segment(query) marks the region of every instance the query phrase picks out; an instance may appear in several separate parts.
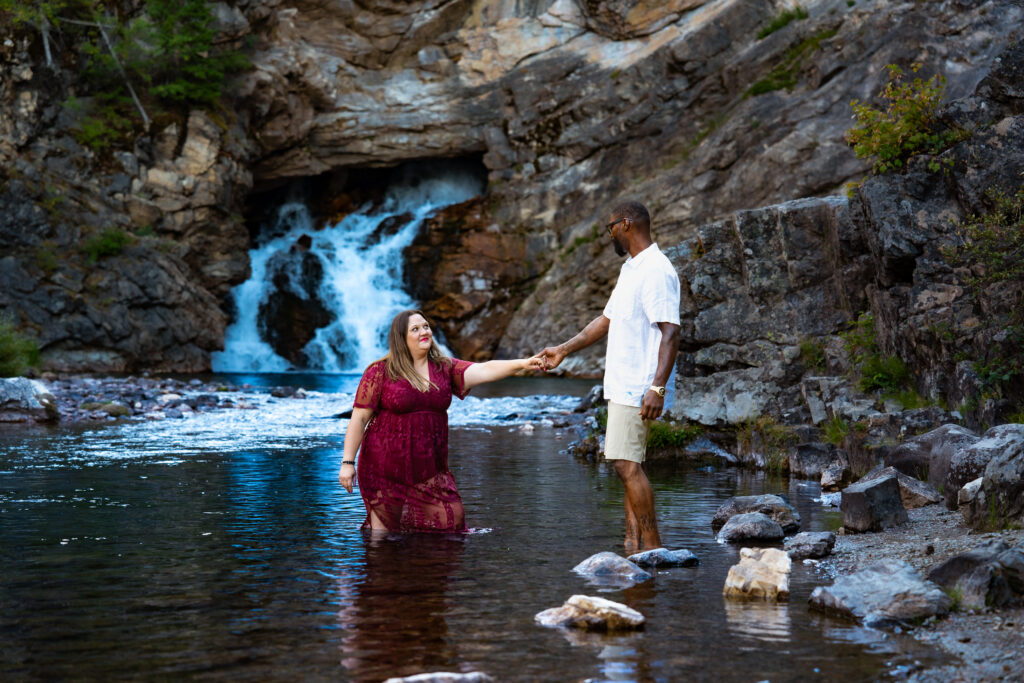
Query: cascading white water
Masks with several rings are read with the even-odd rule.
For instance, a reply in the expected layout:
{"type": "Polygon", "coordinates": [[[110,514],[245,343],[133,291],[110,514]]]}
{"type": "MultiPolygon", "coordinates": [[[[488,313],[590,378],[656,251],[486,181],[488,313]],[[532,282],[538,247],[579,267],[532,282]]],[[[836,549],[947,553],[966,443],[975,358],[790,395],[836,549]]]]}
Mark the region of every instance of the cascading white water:
{"type": "Polygon", "coordinates": [[[220,372],[279,372],[298,369],[278,354],[260,334],[260,310],[282,286],[289,295],[306,302],[315,299],[330,313],[331,322],[319,328],[303,350],[308,368],[328,372],[359,372],[386,351],[386,330],[396,312],[417,305],[403,289],[402,251],[414,240],[423,220],[440,208],[469,199],[484,190],[479,175],[467,170],[448,170],[433,177],[409,178],[390,187],[381,206],[350,214],[338,223],[317,232],[305,204],[291,202],[280,207],[272,239],[250,251],[251,277],[232,291],[237,317],[227,330],[224,351],[212,354],[213,370],[220,372]],[[305,258],[314,257],[323,273],[315,292],[304,289],[304,260],[293,258],[296,243],[306,236],[312,238],[305,258]],[[394,232],[383,228],[386,221],[399,222],[407,213],[411,216],[394,232]]]}

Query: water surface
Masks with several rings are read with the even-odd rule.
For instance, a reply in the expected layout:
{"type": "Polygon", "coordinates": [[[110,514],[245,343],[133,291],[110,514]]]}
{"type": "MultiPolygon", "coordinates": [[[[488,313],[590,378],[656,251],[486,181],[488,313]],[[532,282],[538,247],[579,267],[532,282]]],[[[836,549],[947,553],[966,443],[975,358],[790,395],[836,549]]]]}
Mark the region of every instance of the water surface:
{"type": "Polygon", "coordinates": [[[218,411],[184,420],[0,433],[0,678],[6,680],[179,678],[262,680],[375,680],[436,670],[482,670],[501,680],[761,681],[877,679],[916,660],[932,662],[938,655],[905,637],[891,636],[807,611],[807,596],[823,579],[805,565],[795,565],[790,602],[772,604],[725,601],[720,594],[728,567],[738,561],[738,549],[717,544],[709,526],[716,506],[731,495],[786,492],[802,514],[805,531],[835,526],[835,514],[812,502],[818,487],[727,468],[693,471],[661,466],[651,471],[665,545],[690,548],[701,557],[700,567],[659,571],[654,580],[622,591],[595,587],[569,570],[595,551],[622,551],[622,487],[608,466],[582,463],[562,453],[571,435],[536,419],[570,410],[575,400],[560,393],[583,394],[591,383],[521,380],[491,387],[452,409],[451,462],[474,533],[466,536],[419,535],[370,540],[357,530],[365,514],[359,495],[346,494],[336,481],[345,421],[328,417],[351,403],[348,394],[314,390],[306,401],[253,395],[258,410],[218,411]],[[598,594],[639,609],[649,619],[645,632],[608,637],[539,628],[533,615],[576,593],[598,594]],[[526,418],[537,424],[531,433],[520,428],[526,418]]]}

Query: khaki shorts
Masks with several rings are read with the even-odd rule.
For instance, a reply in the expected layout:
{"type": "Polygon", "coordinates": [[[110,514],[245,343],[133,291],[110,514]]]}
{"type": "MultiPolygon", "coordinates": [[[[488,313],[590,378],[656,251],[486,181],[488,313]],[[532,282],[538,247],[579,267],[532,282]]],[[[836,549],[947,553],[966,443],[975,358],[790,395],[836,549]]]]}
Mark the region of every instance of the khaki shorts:
{"type": "Polygon", "coordinates": [[[642,463],[645,457],[647,440],[650,427],[650,421],[641,419],[639,407],[622,405],[609,400],[608,405],[608,414],[605,441],[605,458],[609,460],[622,459],[642,463]]]}

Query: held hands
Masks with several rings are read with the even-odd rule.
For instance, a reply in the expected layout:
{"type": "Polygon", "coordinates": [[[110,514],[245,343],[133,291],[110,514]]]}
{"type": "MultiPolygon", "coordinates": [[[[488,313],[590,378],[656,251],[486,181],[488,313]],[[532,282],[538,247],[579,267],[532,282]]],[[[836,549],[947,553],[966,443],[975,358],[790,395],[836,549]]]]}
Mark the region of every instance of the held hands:
{"type": "Polygon", "coordinates": [[[341,466],[339,474],[339,481],[349,494],[353,492],[353,484],[356,474],[356,469],[354,465],[346,463],[341,466]]]}
{"type": "Polygon", "coordinates": [[[543,370],[549,371],[555,369],[567,355],[559,346],[547,347],[534,357],[541,359],[543,363],[543,370]]]}
{"type": "Polygon", "coordinates": [[[546,370],[545,362],[540,355],[537,355],[529,358],[521,359],[522,366],[520,370],[525,370],[542,371],[546,370]]]}
{"type": "Polygon", "coordinates": [[[652,390],[648,390],[643,397],[640,412],[642,419],[649,420],[655,420],[661,415],[664,405],[664,398],[652,390]]]}

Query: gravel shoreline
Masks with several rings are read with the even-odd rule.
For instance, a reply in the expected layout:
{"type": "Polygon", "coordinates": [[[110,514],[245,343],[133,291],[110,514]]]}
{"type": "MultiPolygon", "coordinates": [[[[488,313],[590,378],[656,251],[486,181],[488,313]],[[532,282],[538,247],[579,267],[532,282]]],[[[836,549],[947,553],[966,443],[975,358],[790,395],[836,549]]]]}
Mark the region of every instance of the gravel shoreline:
{"type": "MultiPolygon", "coordinates": [[[[908,673],[908,680],[924,683],[945,683],[951,681],[1024,681],[1024,605],[999,609],[959,610],[944,618],[929,620],[908,632],[918,640],[936,646],[958,659],[940,667],[918,669],[908,673]]],[[[1024,529],[977,533],[964,524],[960,513],[936,504],[908,511],[910,522],[881,532],[858,534],[840,534],[832,555],[820,561],[819,570],[832,577],[850,572],[884,558],[904,559],[924,575],[933,567],[950,558],[999,539],[1010,546],[1024,543],[1024,529]]]]}

